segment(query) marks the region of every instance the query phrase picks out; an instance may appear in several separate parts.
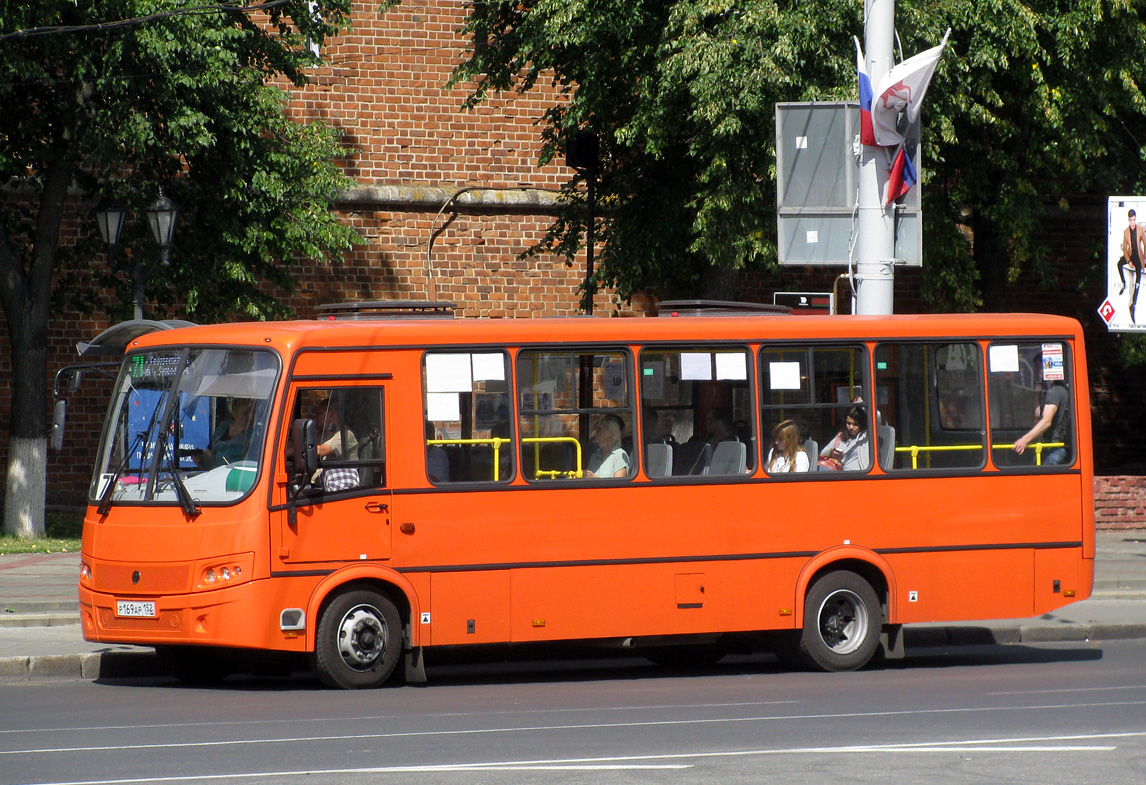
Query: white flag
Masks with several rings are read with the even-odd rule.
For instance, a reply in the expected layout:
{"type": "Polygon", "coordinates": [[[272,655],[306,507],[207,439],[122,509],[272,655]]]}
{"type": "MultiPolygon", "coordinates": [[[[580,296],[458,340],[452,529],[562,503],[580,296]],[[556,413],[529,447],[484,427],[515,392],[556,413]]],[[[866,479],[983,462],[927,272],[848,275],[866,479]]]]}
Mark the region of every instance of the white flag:
{"type": "Polygon", "coordinates": [[[949,28],[940,45],[912,57],[893,67],[877,84],[872,105],[872,124],[876,143],[881,146],[898,145],[904,143],[904,137],[897,129],[900,111],[906,111],[909,126],[917,119],[930,79],[951,33],[949,28]]]}

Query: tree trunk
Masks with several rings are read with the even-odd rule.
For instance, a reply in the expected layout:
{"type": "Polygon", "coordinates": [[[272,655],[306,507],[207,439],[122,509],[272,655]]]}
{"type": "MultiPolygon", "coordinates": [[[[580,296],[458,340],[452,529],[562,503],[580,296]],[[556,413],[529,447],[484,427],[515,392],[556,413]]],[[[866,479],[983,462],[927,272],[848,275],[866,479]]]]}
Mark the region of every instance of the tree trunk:
{"type": "Polygon", "coordinates": [[[973,248],[974,259],[980,278],[984,310],[990,312],[1002,312],[1007,310],[1006,301],[1006,293],[1009,265],[1006,250],[1000,245],[996,228],[990,220],[980,218],[977,212],[972,222],[974,243],[973,248]]]}
{"type": "Polygon", "coordinates": [[[40,176],[40,202],[29,259],[5,232],[0,229],[0,298],[6,315],[13,373],[9,451],[5,501],[5,529],[20,538],[42,537],[45,531],[46,477],[46,444],[48,425],[47,339],[52,277],[64,204],[72,173],[61,157],[40,176]]]}
{"type": "Polygon", "coordinates": [[[739,295],[738,283],[739,279],[739,271],[734,268],[707,262],[701,272],[699,299],[729,301],[734,301],[738,299],[739,295]]]}

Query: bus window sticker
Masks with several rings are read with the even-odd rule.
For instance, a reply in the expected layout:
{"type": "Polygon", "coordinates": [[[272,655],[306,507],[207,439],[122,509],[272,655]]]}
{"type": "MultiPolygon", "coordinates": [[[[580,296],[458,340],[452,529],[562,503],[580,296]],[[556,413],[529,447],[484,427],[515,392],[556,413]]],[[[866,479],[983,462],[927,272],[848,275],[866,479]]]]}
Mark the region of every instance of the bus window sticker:
{"type": "Polygon", "coordinates": [[[1065,381],[1063,350],[1062,343],[1046,343],[1041,346],[1043,381],[1065,381]]]}
{"type": "Polygon", "coordinates": [[[680,356],[681,370],[681,380],[700,381],[712,381],[712,365],[711,354],[706,352],[682,352],[680,356]]]}
{"type": "Polygon", "coordinates": [[[460,422],[461,418],[460,397],[459,393],[453,392],[428,392],[426,396],[427,400],[427,420],[436,421],[460,422]]]}
{"type": "Polygon", "coordinates": [[[426,377],[426,388],[428,393],[450,393],[471,392],[473,385],[470,356],[467,352],[459,354],[428,354],[425,359],[426,377]]]}
{"type": "Polygon", "coordinates": [[[1006,344],[1004,345],[991,345],[989,351],[989,369],[991,373],[1019,372],[1019,357],[1017,344],[1006,344]]]}
{"type": "Polygon", "coordinates": [[[474,353],[472,357],[472,367],[473,381],[505,381],[505,367],[504,356],[500,353],[474,353]]]}
{"type": "Polygon", "coordinates": [[[747,366],[746,355],[742,352],[726,352],[716,354],[716,360],[717,380],[747,381],[747,366]]]}
{"type": "Polygon", "coordinates": [[[800,380],[800,362],[769,362],[770,390],[797,390],[801,389],[800,380]]]}

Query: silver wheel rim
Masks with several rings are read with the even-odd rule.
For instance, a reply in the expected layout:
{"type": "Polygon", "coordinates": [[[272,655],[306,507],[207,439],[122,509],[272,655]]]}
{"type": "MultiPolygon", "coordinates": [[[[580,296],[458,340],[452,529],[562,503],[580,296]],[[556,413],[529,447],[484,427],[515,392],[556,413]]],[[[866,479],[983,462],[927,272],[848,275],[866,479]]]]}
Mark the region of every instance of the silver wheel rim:
{"type": "Polygon", "coordinates": [[[338,628],[338,650],[346,665],[357,671],[366,671],[375,666],[385,653],[387,626],[377,609],[369,605],[359,605],[349,610],[343,617],[338,628]]]}
{"type": "Polygon", "coordinates": [[[858,595],[851,590],[839,589],[828,595],[821,604],[818,611],[817,622],[818,631],[823,642],[832,653],[839,655],[847,655],[857,650],[863,644],[868,626],[868,610],[866,605],[858,595]]]}

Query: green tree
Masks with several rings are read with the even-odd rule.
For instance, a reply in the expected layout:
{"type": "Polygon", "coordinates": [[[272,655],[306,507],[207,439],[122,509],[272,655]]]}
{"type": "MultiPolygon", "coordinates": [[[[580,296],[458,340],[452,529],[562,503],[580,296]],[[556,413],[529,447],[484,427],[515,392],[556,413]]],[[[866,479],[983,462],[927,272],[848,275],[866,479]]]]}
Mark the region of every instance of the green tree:
{"type": "MultiPolygon", "coordinates": [[[[278,0],[244,8],[233,5],[173,7],[157,0],[38,0],[1,0],[0,21],[0,182],[7,184],[0,227],[0,298],[7,322],[13,369],[10,442],[5,504],[5,529],[24,538],[43,534],[47,420],[47,327],[53,294],[96,307],[93,292],[99,285],[117,281],[125,296],[117,315],[129,313],[130,291],[121,279],[97,272],[90,260],[98,237],[88,211],[100,196],[117,196],[137,217],[161,188],[182,208],[170,268],[159,270],[147,283],[166,308],[178,302],[193,319],[261,318],[277,310],[262,282],[289,287],[292,259],[342,253],[354,237],[327,209],[333,196],[346,183],[333,162],[342,153],[330,128],[290,121],[281,84],[305,82],[304,68],[315,62],[306,40],[319,43],[345,26],[350,0],[278,0]],[[61,247],[61,227],[69,222],[82,232],[78,244],[61,247]]],[[[150,253],[142,222],[130,226],[122,243],[140,253],[150,253]]]]}
{"type": "MultiPolygon", "coordinates": [[[[467,28],[475,40],[469,57],[455,72],[454,83],[473,80],[468,106],[497,91],[528,92],[539,80],[553,80],[562,99],[544,114],[544,162],[560,154],[573,130],[594,129],[603,141],[599,194],[607,215],[597,233],[603,240],[597,277],[626,297],[646,286],[672,296],[727,296],[731,270],[775,265],[775,102],[856,98],[853,35],[863,36],[863,4],[854,0],[731,0],[524,0],[474,3],[467,28]]],[[[1040,225],[1050,204],[1071,193],[1133,191],[1139,187],[1146,131],[1146,31],[1139,3],[1117,0],[899,0],[895,17],[905,57],[935,45],[950,26],[951,42],[932,81],[924,109],[925,293],[938,309],[1005,308],[1005,285],[1027,266],[1043,273],[1040,225]],[[958,226],[974,229],[974,255],[958,226]]],[[[584,223],[579,175],[564,186],[570,203],[538,248],[572,256],[582,244],[584,223]]]]}

